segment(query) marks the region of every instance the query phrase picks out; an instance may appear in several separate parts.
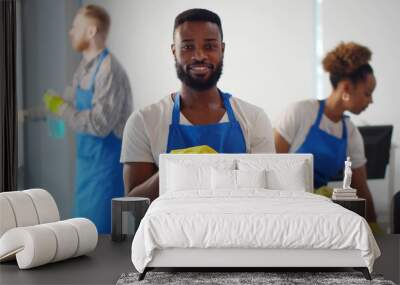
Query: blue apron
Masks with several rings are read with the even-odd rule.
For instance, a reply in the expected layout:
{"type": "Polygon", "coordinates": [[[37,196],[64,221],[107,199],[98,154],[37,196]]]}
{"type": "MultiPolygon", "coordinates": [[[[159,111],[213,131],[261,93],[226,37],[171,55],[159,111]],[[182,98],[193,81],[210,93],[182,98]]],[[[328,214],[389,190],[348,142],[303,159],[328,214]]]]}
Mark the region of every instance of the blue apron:
{"type": "Polygon", "coordinates": [[[324,111],[325,101],[320,101],[320,104],[317,118],[311,128],[305,140],[296,153],[309,153],[313,154],[314,164],[314,188],[316,189],[327,184],[327,183],[343,169],[343,164],[346,159],[347,145],[347,130],[344,117],[342,120],[343,129],[342,138],[338,138],[320,129],[319,127],[324,111]]]}
{"type": "Polygon", "coordinates": [[[172,115],[172,122],[169,128],[169,132],[167,148],[167,154],[173,150],[181,149],[203,145],[206,145],[212,148],[219,153],[246,153],[246,146],[244,137],[240,125],[234,115],[229,99],[232,95],[224,93],[220,93],[228,116],[229,122],[204,125],[180,125],[180,95],[176,94],[172,115]]]}
{"type": "MultiPolygon", "coordinates": [[[[124,195],[122,165],[119,161],[120,157],[122,140],[111,133],[105,137],[100,137],[84,133],[78,133],[76,137],[77,153],[75,191],[75,202],[74,213],[75,217],[84,217],[89,219],[94,222],[99,233],[110,233],[111,229],[111,199],[114,197],[120,197],[124,195]]],[[[83,90],[78,83],[76,91],[76,109],[80,111],[91,109],[95,83],[95,79],[100,66],[104,59],[109,54],[106,48],[101,54],[88,90],[83,90]]]]}

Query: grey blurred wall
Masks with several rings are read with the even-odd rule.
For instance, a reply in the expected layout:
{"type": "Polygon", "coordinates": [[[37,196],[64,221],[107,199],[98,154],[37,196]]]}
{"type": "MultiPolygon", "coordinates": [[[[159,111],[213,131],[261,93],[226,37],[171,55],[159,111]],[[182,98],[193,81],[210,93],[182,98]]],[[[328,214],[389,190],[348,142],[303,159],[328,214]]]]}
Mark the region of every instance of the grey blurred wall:
{"type": "MultiPolygon", "coordinates": [[[[73,71],[79,62],[80,56],[73,51],[69,44],[68,33],[75,13],[81,4],[80,0],[20,0],[21,29],[21,58],[22,80],[20,104],[25,110],[34,110],[43,106],[42,95],[45,90],[50,88],[62,92],[67,84],[71,84],[73,71]]],[[[63,219],[71,217],[73,201],[74,182],[74,138],[72,133],[68,130],[64,139],[54,139],[49,136],[46,121],[29,118],[19,125],[23,128],[23,156],[20,160],[21,174],[23,178],[20,182],[19,188],[44,188],[52,194],[56,201],[63,219]]]]}

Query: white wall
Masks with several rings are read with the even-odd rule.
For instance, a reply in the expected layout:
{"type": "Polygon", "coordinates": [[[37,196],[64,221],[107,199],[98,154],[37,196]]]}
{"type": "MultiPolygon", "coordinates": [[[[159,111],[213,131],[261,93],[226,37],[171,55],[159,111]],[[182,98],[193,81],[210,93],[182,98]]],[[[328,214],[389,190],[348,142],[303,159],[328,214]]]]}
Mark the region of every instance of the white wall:
{"type": "MultiPolygon", "coordinates": [[[[300,0],[296,1],[286,0],[251,1],[207,0],[124,0],[114,1],[104,0],[90,1],[84,0],[83,4],[92,3],[104,6],[110,13],[113,21],[109,43],[111,50],[116,54],[127,70],[133,87],[135,110],[156,101],[179,88],[179,82],[176,78],[173,58],[170,50],[174,17],[185,9],[198,7],[213,10],[220,15],[225,36],[226,50],[224,65],[224,72],[219,85],[222,89],[264,108],[273,121],[290,102],[307,98],[316,98],[316,69],[321,60],[317,58],[316,45],[317,35],[316,14],[321,18],[323,54],[335,46],[338,42],[351,40],[360,42],[370,47],[374,53],[372,63],[378,79],[378,86],[374,95],[374,104],[360,116],[352,118],[358,124],[393,124],[395,128],[394,133],[394,142],[400,145],[400,116],[396,115],[396,109],[400,104],[400,87],[395,83],[398,77],[397,66],[400,61],[400,22],[400,0],[300,0]]],[[[383,220],[387,219],[388,208],[387,182],[373,182],[370,185],[380,215],[383,220]]],[[[325,74],[322,97],[329,95],[329,86],[325,74]]],[[[396,161],[399,170],[400,152],[399,148],[396,161]]],[[[395,189],[400,189],[400,179],[397,178],[395,189]]]]}
{"type": "MultiPolygon", "coordinates": [[[[331,49],[341,41],[355,41],[369,47],[373,51],[372,63],[377,79],[377,87],[373,95],[374,104],[361,114],[351,118],[359,125],[365,125],[390,124],[394,125],[393,143],[400,145],[400,117],[399,113],[400,99],[399,71],[400,55],[400,0],[383,0],[379,1],[371,0],[340,0],[330,1],[324,0],[322,4],[321,18],[322,22],[323,47],[324,53],[331,49]]],[[[385,181],[371,181],[369,185],[381,218],[384,219],[388,212],[387,180],[385,181]]],[[[397,154],[395,158],[397,173],[400,168],[400,149],[397,149],[397,154]]],[[[324,82],[325,93],[329,92],[330,86],[326,75],[324,82]]],[[[400,191],[400,178],[396,176],[395,189],[400,191]]]]}
{"type": "Polygon", "coordinates": [[[223,74],[219,83],[220,88],[248,101],[263,107],[272,119],[289,103],[300,98],[314,97],[314,0],[293,1],[255,0],[249,2],[230,0],[189,0],[141,0],[129,0],[117,1],[99,0],[97,1],[83,1],[84,4],[95,3],[104,6],[110,13],[113,21],[109,41],[109,47],[118,57],[128,71],[133,89],[135,109],[153,103],[179,88],[180,84],[176,77],[173,57],[170,50],[174,20],[177,14],[189,8],[206,8],[216,12],[221,17],[226,45],[223,74]]]}

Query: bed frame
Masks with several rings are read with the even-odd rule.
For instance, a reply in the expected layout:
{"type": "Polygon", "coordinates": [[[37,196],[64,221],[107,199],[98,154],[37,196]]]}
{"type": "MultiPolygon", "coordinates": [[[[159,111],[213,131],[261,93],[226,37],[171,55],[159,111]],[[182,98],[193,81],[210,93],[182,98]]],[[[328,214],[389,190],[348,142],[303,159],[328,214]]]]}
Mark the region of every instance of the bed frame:
{"type": "Polygon", "coordinates": [[[372,279],[359,250],[330,250],[308,249],[239,249],[235,248],[229,249],[191,249],[171,248],[173,249],[156,250],[152,260],[145,269],[139,276],[139,280],[143,280],[147,272],[157,268],[233,268],[238,271],[245,271],[248,269],[261,268],[326,268],[349,267],[362,272],[367,281],[372,279]]]}
{"type": "MultiPolygon", "coordinates": [[[[154,253],[153,259],[139,276],[139,280],[143,280],[147,272],[156,268],[231,268],[238,271],[245,271],[250,269],[259,268],[338,268],[349,267],[362,272],[367,281],[372,279],[359,250],[339,250],[317,249],[276,249],[222,248],[199,249],[197,248],[169,248],[167,249],[157,249],[154,253]]],[[[204,159],[209,160],[210,164],[219,159],[236,159],[243,158],[264,159],[283,159],[285,158],[296,161],[304,161],[308,164],[307,191],[312,193],[313,189],[313,159],[311,154],[212,154],[208,155],[182,154],[173,155],[169,154],[161,154],[160,159],[159,177],[160,183],[160,195],[166,191],[165,187],[167,178],[166,173],[166,166],[168,161],[187,159],[191,160],[204,159]]]]}

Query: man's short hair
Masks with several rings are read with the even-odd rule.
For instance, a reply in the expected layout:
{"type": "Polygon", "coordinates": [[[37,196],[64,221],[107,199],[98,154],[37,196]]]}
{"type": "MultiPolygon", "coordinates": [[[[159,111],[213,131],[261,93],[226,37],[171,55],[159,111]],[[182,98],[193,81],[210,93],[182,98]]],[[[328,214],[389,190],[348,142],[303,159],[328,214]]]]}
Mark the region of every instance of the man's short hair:
{"type": "Polygon", "coordinates": [[[219,16],[215,13],[206,9],[202,9],[196,8],[194,9],[190,9],[182,12],[175,18],[173,34],[174,34],[178,26],[179,26],[185,22],[193,22],[197,21],[204,22],[210,22],[215,24],[218,26],[221,36],[221,41],[223,38],[223,33],[222,29],[221,20],[219,16]]]}
{"type": "Polygon", "coordinates": [[[97,5],[90,4],[84,6],[80,8],[79,12],[83,14],[86,17],[95,21],[95,23],[98,29],[98,32],[102,34],[107,35],[109,31],[111,23],[111,19],[107,11],[102,7],[97,5]]]}

